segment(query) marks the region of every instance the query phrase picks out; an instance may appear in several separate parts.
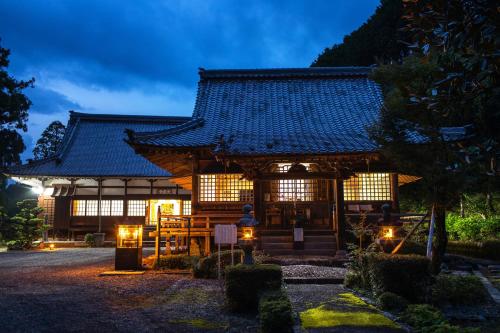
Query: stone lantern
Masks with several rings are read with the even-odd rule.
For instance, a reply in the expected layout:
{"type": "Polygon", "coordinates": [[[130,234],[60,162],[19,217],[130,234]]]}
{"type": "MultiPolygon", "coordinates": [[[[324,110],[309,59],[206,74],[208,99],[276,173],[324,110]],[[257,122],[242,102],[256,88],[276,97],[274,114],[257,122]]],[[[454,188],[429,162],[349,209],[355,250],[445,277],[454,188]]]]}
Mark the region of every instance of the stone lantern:
{"type": "Polygon", "coordinates": [[[238,241],[238,246],[242,249],[244,253],[243,264],[250,265],[254,263],[252,254],[254,247],[255,239],[255,226],[260,223],[254,218],[253,213],[253,207],[249,204],[243,205],[243,216],[238,223],[238,227],[241,228],[242,236],[238,241]]]}

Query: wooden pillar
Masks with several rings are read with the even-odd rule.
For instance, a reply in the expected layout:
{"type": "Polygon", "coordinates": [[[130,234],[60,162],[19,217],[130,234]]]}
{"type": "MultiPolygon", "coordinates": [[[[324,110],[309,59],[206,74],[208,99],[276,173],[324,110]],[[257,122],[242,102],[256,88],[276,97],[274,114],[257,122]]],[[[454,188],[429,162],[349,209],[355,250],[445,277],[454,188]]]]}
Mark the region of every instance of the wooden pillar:
{"type": "Polygon", "coordinates": [[[124,217],[128,216],[128,180],[126,179],[124,179],[124,196],[123,211],[123,215],[124,217]]]}
{"type": "Polygon", "coordinates": [[[253,183],[254,201],[254,217],[259,221],[260,225],[265,225],[264,208],[263,198],[262,191],[262,181],[259,179],[254,179],[253,183]]]}
{"type": "Polygon", "coordinates": [[[198,211],[199,201],[199,182],[198,178],[199,168],[199,159],[197,155],[193,153],[192,160],[192,181],[191,202],[191,207],[192,211],[191,215],[196,215],[198,211]]]}
{"type": "Polygon", "coordinates": [[[102,217],[101,210],[102,192],[102,179],[99,178],[98,181],[98,233],[101,233],[102,231],[102,217]]]}
{"type": "Polygon", "coordinates": [[[337,247],[337,251],[346,251],[345,241],[346,223],[345,218],[344,195],[343,183],[343,179],[335,179],[334,184],[334,190],[336,206],[335,207],[335,215],[336,233],[337,247]]]}
{"type": "Polygon", "coordinates": [[[396,173],[392,173],[390,174],[391,178],[391,188],[392,206],[392,210],[395,214],[400,212],[399,201],[399,193],[398,174],[396,173]]]}

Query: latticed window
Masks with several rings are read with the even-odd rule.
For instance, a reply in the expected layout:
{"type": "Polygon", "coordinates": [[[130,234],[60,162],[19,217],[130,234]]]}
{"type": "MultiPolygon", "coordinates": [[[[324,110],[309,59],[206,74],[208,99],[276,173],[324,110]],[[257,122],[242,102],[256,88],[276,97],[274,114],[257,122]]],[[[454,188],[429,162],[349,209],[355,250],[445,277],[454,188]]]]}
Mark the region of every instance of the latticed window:
{"type": "MultiPolygon", "coordinates": [[[[311,179],[285,179],[281,180],[273,181],[271,187],[273,201],[306,201],[325,200],[327,191],[327,180],[311,179]]],[[[292,165],[291,163],[281,163],[276,165],[276,172],[281,173],[287,173],[292,165]]],[[[310,163],[300,163],[305,166],[308,171],[310,171],[310,163]]]]}
{"type": "Polygon", "coordinates": [[[110,215],[113,216],[122,216],[123,214],[123,200],[111,200],[111,204],[110,215]]]}
{"type": "Polygon", "coordinates": [[[75,216],[85,216],[86,212],[86,200],[73,200],[73,204],[72,215],[75,216]]]}
{"type": "Polygon", "coordinates": [[[122,216],[123,214],[123,201],[121,200],[102,200],[101,203],[101,216],[122,216]]]}
{"type": "Polygon", "coordinates": [[[184,200],[183,202],[182,215],[191,215],[191,201],[189,200],[184,200]]]}
{"type": "Polygon", "coordinates": [[[234,202],[253,202],[253,182],[242,178],[242,174],[208,174],[208,175],[199,175],[199,201],[226,202],[230,201],[234,202]]]}
{"type": "Polygon", "coordinates": [[[391,182],[389,173],[356,173],[354,176],[344,182],[344,201],[388,201],[392,200],[391,193],[391,182]]]}
{"type": "Polygon", "coordinates": [[[129,200],[128,203],[128,208],[127,215],[130,216],[146,216],[146,201],[144,200],[129,200]]]}

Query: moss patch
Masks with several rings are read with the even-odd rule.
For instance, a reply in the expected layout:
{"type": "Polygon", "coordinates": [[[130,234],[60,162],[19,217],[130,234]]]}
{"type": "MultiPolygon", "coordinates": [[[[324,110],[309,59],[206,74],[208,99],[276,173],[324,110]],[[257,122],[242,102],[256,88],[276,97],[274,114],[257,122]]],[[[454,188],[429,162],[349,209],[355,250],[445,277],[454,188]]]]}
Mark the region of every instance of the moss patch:
{"type": "Polygon", "coordinates": [[[171,303],[194,304],[205,304],[209,302],[215,298],[210,293],[210,292],[202,288],[194,287],[186,288],[178,290],[174,293],[168,296],[168,302],[171,303]]]}
{"type": "Polygon", "coordinates": [[[343,326],[375,327],[400,328],[396,323],[381,314],[377,313],[362,311],[341,311],[328,309],[326,305],[322,305],[305,311],[300,313],[300,319],[304,328],[319,328],[343,326]]]}
{"type": "Polygon", "coordinates": [[[317,307],[299,313],[303,328],[320,328],[344,326],[355,327],[378,327],[398,329],[400,326],[377,311],[374,306],[368,304],[357,296],[351,293],[341,293],[331,300],[322,304],[317,307]]]}
{"type": "Polygon", "coordinates": [[[212,330],[225,328],[229,325],[226,324],[209,321],[201,318],[197,318],[193,319],[189,319],[175,320],[169,321],[170,323],[175,324],[183,324],[188,325],[195,328],[206,330],[212,330]]]}

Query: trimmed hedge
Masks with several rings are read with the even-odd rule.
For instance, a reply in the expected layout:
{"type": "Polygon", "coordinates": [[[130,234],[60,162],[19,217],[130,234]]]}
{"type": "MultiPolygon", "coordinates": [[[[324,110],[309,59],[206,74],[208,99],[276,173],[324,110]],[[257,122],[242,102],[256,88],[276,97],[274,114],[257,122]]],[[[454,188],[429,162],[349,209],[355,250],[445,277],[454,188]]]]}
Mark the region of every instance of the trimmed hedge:
{"type": "Polygon", "coordinates": [[[293,315],[291,303],[285,291],[282,290],[278,291],[265,293],[260,299],[259,304],[259,315],[261,327],[261,331],[264,333],[281,332],[291,332],[293,325],[293,315]]]}
{"type": "MultiPolygon", "coordinates": [[[[168,255],[160,257],[160,263],[159,268],[170,269],[189,269],[196,265],[196,263],[200,258],[196,256],[190,256],[181,254],[179,255],[168,255]]],[[[157,264],[155,261],[155,267],[157,264]]]]}
{"type": "Polygon", "coordinates": [[[386,292],[382,294],[381,294],[378,299],[378,303],[383,310],[387,311],[396,312],[400,312],[406,309],[408,305],[408,301],[402,297],[396,294],[390,292],[386,292]]]}
{"type": "Polygon", "coordinates": [[[282,271],[280,266],[267,264],[245,265],[239,265],[226,267],[225,274],[225,280],[226,298],[229,308],[234,311],[257,310],[260,296],[263,292],[281,289],[282,279],[282,271]]]}
{"type": "MultiPolygon", "coordinates": [[[[195,278],[205,278],[214,279],[218,277],[217,271],[218,267],[218,252],[216,252],[207,257],[201,258],[193,268],[193,274],[195,278]]],[[[223,276],[225,272],[225,267],[231,265],[231,251],[230,250],[226,251],[221,251],[221,275],[223,276]]],[[[234,265],[241,263],[242,250],[234,250],[234,265]]]]}
{"type": "Polygon", "coordinates": [[[368,265],[368,270],[370,286],[375,295],[380,295],[385,292],[391,292],[401,296],[410,301],[419,301],[425,299],[432,281],[430,269],[430,262],[428,258],[416,255],[391,255],[379,253],[375,254],[367,254],[366,258],[368,265]]]}
{"type": "Polygon", "coordinates": [[[485,303],[488,299],[488,293],[479,279],[475,276],[468,276],[446,275],[441,274],[436,277],[436,280],[432,287],[432,303],[439,305],[472,305],[485,303]]]}
{"type": "Polygon", "coordinates": [[[447,253],[479,258],[493,260],[500,260],[500,240],[491,240],[482,242],[458,241],[449,241],[447,247],[447,253]]]}

